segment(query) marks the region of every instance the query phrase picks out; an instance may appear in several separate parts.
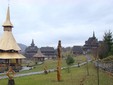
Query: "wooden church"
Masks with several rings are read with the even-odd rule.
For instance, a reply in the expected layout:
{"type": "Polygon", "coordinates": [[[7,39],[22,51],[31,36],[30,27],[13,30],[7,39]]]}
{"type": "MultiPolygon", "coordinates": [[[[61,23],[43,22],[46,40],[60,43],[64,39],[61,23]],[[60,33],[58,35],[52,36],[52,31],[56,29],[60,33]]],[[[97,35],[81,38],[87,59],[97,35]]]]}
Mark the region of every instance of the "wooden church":
{"type": "Polygon", "coordinates": [[[6,20],[2,26],[3,26],[3,31],[4,31],[2,36],[0,38],[0,62],[1,60],[0,65],[0,72],[3,72],[8,69],[9,66],[12,66],[14,70],[20,70],[21,68],[22,59],[25,58],[22,54],[19,53],[21,50],[17,43],[16,42],[16,41],[13,35],[12,31],[13,25],[10,20],[10,11],[9,6],[8,6],[6,18],[6,20]]]}

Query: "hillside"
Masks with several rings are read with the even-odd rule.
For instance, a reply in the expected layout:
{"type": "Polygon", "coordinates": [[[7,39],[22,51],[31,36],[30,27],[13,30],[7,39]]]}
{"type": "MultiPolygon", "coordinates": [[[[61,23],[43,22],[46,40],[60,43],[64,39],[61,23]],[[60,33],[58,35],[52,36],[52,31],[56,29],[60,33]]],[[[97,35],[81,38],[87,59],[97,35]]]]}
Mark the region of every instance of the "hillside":
{"type": "Polygon", "coordinates": [[[21,49],[21,52],[22,54],[25,53],[25,49],[28,47],[26,45],[19,43],[18,44],[21,49]]]}

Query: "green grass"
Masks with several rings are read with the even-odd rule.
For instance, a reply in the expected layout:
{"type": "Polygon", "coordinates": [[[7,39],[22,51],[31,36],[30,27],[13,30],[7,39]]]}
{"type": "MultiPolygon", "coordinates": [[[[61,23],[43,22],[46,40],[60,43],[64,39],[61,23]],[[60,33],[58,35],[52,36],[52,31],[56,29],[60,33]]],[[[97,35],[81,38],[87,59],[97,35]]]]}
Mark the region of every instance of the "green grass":
{"type": "MultiPolygon", "coordinates": [[[[32,72],[43,71],[46,65],[47,67],[47,69],[56,69],[57,65],[57,60],[48,60],[44,61],[44,63],[40,65],[35,65],[35,62],[31,61],[29,61],[30,63],[28,64],[32,66],[32,64],[34,68],[35,67],[34,69],[30,70],[28,70],[17,73],[15,74],[19,74],[32,72]]],[[[74,64],[78,64],[78,62],[81,63],[86,61],[86,57],[85,59],[84,55],[78,55],[80,56],[73,57],[75,61],[74,64]]],[[[67,66],[66,61],[65,59],[62,59],[62,67],[66,67],[67,66]]],[[[5,74],[0,74],[0,76],[3,76],[5,74]]],[[[24,63],[24,65],[22,66],[24,66],[28,65],[24,63]]]]}
{"type": "MultiPolygon", "coordinates": [[[[61,82],[57,82],[56,77],[56,72],[50,73],[46,75],[45,74],[35,75],[23,77],[15,78],[16,85],[70,85],[70,83],[72,83],[77,82],[75,83],[79,84],[79,79],[81,79],[84,74],[83,70],[79,70],[81,71],[78,70],[82,68],[73,68],[72,70],[71,68],[71,73],[67,73],[67,69],[63,70],[62,73],[62,81],[61,82]],[[76,74],[81,73],[82,76],[77,77],[79,76],[78,75],[74,75],[74,76],[71,74],[75,74],[75,70],[76,72],[76,74]]],[[[2,80],[0,81],[1,85],[7,85],[7,79],[2,80]]]]}
{"type": "MultiPolygon", "coordinates": [[[[87,65],[82,66],[78,68],[73,68],[69,69],[71,70],[71,73],[69,73],[68,74],[67,69],[62,70],[62,80],[61,82],[57,82],[56,73],[57,72],[54,72],[47,74],[34,75],[22,77],[15,78],[16,85],[80,85],[80,81],[84,78],[86,79],[83,81],[84,85],[97,85],[97,76],[96,69],[91,62],[90,64],[89,62],[89,74],[91,75],[87,76],[85,75],[87,75],[86,66],[87,65]]],[[[100,85],[112,85],[113,83],[113,77],[110,76],[106,73],[100,70],[100,85]]],[[[7,85],[8,79],[3,79],[1,80],[0,81],[0,85],[7,85]]]]}
{"type": "Polygon", "coordinates": [[[86,59],[85,55],[80,55],[75,57],[74,56],[75,62],[76,63],[80,62],[81,63],[86,61],[86,59]]]}
{"type": "MultiPolygon", "coordinates": [[[[91,63],[89,63],[89,74],[91,75],[87,76],[87,65],[82,66],[77,68],[70,68],[71,72],[72,73],[68,73],[67,69],[62,70],[62,80],[61,82],[57,82],[56,73],[56,72],[49,73],[46,75],[47,74],[34,75],[22,77],[15,78],[16,85],[80,85],[80,81],[84,79],[83,83],[85,84],[83,85],[97,85],[97,71],[93,64],[91,63]]],[[[57,62],[57,60],[46,60],[43,64],[39,65],[35,65],[36,68],[31,70],[20,72],[18,73],[20,74],[22,73],[35,72],[44,70],[44,67],[47,66],[47,69],[56,68],[57,62]]],[[[100,85],[112,85],[113,83],[113,77],[109,76],[107,73],[100,70],[100,85]]],[[[74,57],[75,61],[74,65],[75,64],[77,64],[78,59],[81,63],[87,60],[86,59],[83,55],[81,56],[74,57]]],[[[7,85],[8,81],[8,79],[1,79],[0,81],[0,85],[7,85]]],[[[62,66],[67,66],[65,61],[63,58],[62,62],[62,66]]]]}
{"type": "MultiPolygon", "coordinates": [[[[32,61],[33,68],[34,66],[35,68],[34,69],[26,71],[19,72],[19,73],[23,73],[34,72],[45,70],[44,69],[46,65],[47,69],[53,69],[51,68],[55,69],[57,66],[57,60],[47,60],[45,61],[44,62],[44,63],[40,65],[34,65],[32,61]]],[[[80,64],[81,63],[86,61],[86,57],[85,59],[84,55],[79,55],[81,56],[74,57],[75,62],[72,64],[77,64],[79,60],[80,64]]],[[[65,59],[62,59],[62,67],[66,67],[67,66],[66,61],[65,59]]]]}
{"type": "MultiPolygon", "coordinates": [[[[88,76],[87,77],[84,83],[86,84],[84,85],[98,85],[97,82],[98,84],[97,79],[97,70],[94,65],[93,67],[92,64],[90,65],[89,66],[90,75],[88,76]]],[[[113,76],[111,76],[106,72],[100,69],[99,72],[99,85],[112,85],[113,83],[113,76]]]]}

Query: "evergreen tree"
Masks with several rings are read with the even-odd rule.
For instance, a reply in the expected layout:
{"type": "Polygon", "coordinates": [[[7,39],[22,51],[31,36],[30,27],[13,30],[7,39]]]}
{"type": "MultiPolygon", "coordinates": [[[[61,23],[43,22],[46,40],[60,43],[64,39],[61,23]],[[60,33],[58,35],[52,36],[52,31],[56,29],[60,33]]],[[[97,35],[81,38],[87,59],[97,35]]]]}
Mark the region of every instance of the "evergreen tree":
{"type": "Polygon", "coordinates": [[[106,58],[107,57],[111,55],[113,55],[113,38],[112,33],[109,29],[109,31],[104,33],[103,40],[103,42],[99,45],[98,50],[98,54],[100,59],[106,58]]]}
{"type": "Polygon", "coordinates": [[[75,61],[72,56],[68,55],[66,61],[66,62],[68,66],[68,74],[70,71],[69,65],[70,67],[74,62],[75,61]]]}
{"type": "Polygon", "coordinates": [[[110,50],[109,55],[113,55],[113,43],[111,46],[111,52],[110,50]]]}
{"type": "Polygon", "coordinates": [[[103,42],[99,45],[98,50],[98,55],[100,59],[102,59],[106,57],[107,57],[108,53],[108,48],[107,44],[106,44],[103,42]]]}
{"type": "Polygon", "coordinates": [[[106,50],[107,49],[106,53],[106,57],[112,55],[113,53],[112,54],[113,46],[113,42],[112,33],[109,29],[109,32],[105,32],[103,41],[106,47],[107,46],[106,50]]]}

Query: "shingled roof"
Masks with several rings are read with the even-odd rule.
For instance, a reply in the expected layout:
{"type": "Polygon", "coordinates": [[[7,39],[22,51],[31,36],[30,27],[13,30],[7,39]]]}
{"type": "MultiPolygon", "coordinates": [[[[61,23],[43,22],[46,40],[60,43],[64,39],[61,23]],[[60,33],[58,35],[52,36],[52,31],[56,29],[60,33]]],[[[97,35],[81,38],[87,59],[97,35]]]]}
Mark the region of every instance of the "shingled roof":
{"type": "Polygon", "coordinates": [[[46,56],[42,54],[39,48],[38,51],[33,57],[35,58],[40,57],[44,57],[46,56]]]}
{"type": "Polygon", "coordinates": [[[41,47],[40,50],[43,51],[55,51],[53,47],[41,47]]]}
{"type": "Polygon", "coordinates": [[[16,42],[15,38],[13,37],[12,30],[13,25],[12,24],[10,20],[10,15],[9,6],[8,8],[6,18],[6,20],[4,24],[3,23],[4,31],[4,32],[1,38],[0,39],[0,59],[17,59],[26,58],[18,52],[21,50],[17,43],[16,42]]]}
{"type": "Polygon", "coordinates": [[[15,40],[11,31],[4,31],[4,32],[1,38],[0,39],[0,50],[6,50],[4,51],[8,50],[12,50],[19,51],[21,50],[17,43],[16,44],[16,40],[15,40]]]}
{"type": "Polygon", "coordinates": [[[76,52],[83,53],[83,49],[82,46],[73,46],[73,49],[72,47],[73,52],[76,52]]]}

